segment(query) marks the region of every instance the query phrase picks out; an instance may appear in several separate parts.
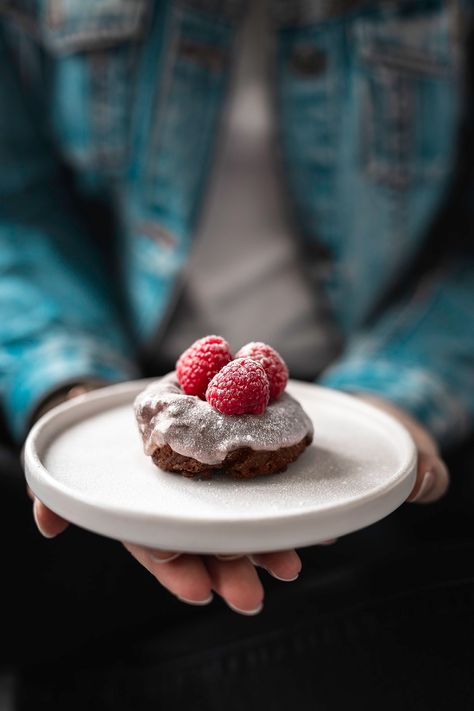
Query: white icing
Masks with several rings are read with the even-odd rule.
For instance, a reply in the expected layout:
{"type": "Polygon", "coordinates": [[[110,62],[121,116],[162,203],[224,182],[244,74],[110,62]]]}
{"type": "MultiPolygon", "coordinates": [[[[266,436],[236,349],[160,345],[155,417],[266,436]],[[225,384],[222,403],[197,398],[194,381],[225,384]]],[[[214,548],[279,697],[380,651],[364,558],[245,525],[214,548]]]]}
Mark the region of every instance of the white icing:
{"type": "Polygon", "coordinates": [[[152,383],[135,398],[134,410],[142,437],[146,454],[151,455],[156,448],[168,444],[174,451],[207,464],[218,464],[223,461],[229,452],[242,447],[249,447],[256,450],[273,450],[294,445],[313,432],[312,422],[298,402],[286,392],[277,400],[269,404],[263,415],[224,415],[196,396],[186,395],[182,391],[173,372],[152,383]]]}

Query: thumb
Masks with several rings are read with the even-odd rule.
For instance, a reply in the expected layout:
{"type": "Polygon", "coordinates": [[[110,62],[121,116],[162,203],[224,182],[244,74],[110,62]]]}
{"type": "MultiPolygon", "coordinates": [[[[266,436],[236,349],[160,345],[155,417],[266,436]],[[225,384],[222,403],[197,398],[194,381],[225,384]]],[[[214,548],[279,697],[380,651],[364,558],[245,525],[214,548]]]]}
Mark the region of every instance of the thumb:
{"type": "Polygon", "coordinates": [[[37,528],[42,535],[47,538],[53,538],[64,531],[68,527],[69,523],[46,507],[39,499],[35,498],[33,505],[33,515],[37,528]]]}
{"type": "Polygon", "coordinates": [[[418,455],[417,474],[415,485],[407,501],[419,503],[430,503],[435,501],[442,497],[446,492],[449,486],[449,474],[446,466],[442,460],[437,454],[419,451],[418,455]]]}

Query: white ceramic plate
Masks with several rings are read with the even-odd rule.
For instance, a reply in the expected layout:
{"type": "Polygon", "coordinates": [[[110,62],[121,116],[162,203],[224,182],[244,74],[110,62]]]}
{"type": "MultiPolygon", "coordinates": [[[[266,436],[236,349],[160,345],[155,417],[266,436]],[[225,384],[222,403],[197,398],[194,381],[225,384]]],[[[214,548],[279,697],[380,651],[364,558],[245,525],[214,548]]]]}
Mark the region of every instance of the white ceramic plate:
{"type": "Polygon", "coordinates": [[[285,473],[243,481],[216,476],[211,480],[194,480],[160,470],[144,455],[132,408],[133,398],[150,381],[135,381],[112,386],[80,397],[53,410],[38,421],[25,443],[24,460],[28,483],[37,496],[49,507],[68,520],[84,528],[113,538],[171,550],[207,553],[259,552],[309,545],[359,529],[384,517],[398,507],[410,493],[415,480],[416,454],[414,445],[406,430],[392,418],[349,395],[297,381],[290,381],[288,391],[301,402],[314,422],[315,435],[313,444],[285,473]]]}

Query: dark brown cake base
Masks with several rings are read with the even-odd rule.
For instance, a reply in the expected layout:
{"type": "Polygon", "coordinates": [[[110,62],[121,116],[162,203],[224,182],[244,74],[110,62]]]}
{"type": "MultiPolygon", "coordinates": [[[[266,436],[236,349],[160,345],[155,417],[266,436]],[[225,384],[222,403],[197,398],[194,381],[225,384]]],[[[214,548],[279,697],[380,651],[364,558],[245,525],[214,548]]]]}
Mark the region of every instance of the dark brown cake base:
{"type": "Polygon", "coordinates": [[[311,436],[307,436],[291,447],[284,447],[274,451],[254,450],[250,448],[240,448],[229,453],[221,464],[211,465],[200,462],[193,458],[184,456],[176,452],[168,445],[157,448],[153,454],[152,459],[156,466],[164,470],[181,474],[187,477],[210,477],[213,471],[220,471],[238,479],[249,479],[258,476],[268,475],[284,471],[290,463],[294,462],[312,441],[311,436]]]}

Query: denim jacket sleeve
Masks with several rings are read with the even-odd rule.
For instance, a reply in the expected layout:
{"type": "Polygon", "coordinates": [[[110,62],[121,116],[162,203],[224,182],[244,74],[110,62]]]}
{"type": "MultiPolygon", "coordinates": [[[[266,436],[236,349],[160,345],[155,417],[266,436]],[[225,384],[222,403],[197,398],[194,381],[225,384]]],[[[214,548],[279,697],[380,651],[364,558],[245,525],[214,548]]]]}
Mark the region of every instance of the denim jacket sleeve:
{"type": "Polygon", "coordinates": [[[14,436],[19,440],[24,436],[29,415],[40,398],[59,384],[89,376],[113,380],[125,379],[133,375],[134,369],[112,300],[106,291],[112,276],[102,271],[91,240],[77,214],[69,207],[59,168],[33,109],[26,104],[3,38],[0,25],[0,186],[0,392],[3,406],[14,436]]]}
{"type": "Polygon", "coordinates": [[[373,327],[357,334],[352,340],[342,358],[323,374],[322,384],[352,392],[369,392],[388,399],[409,412],[428,428],[442,446],[449,446],[462,440],[474,426],[474,253],[464,254],[421,284],[405,303],[396,305],[384,314],[373,327]]]}

